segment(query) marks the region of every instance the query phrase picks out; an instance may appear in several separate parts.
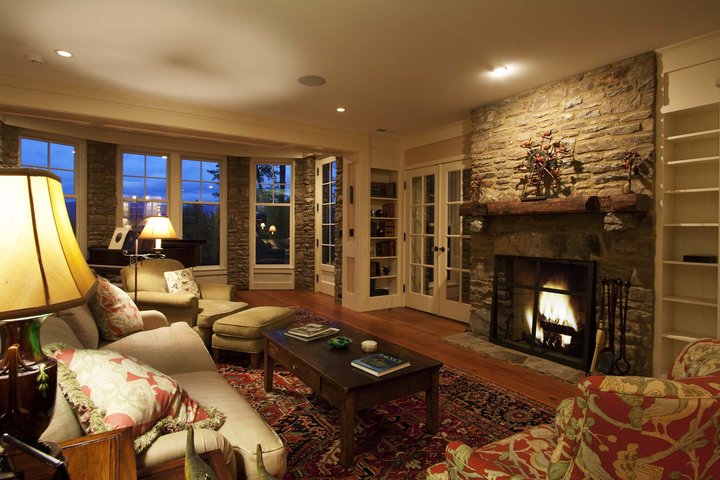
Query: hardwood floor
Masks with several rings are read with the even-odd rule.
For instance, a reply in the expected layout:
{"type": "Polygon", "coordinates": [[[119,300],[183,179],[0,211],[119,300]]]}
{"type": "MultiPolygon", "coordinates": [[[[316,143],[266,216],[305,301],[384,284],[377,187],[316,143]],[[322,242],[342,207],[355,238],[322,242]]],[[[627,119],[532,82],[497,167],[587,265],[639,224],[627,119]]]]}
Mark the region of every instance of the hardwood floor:
{"type": "Polygon", "coordinates": [[[252,290],[238,292],[238,299],[247,303],[252,307],[264,305],[287,306],[300,306],[321,315],[346,323],[380,337],[435,358],[446,364],[554,407],[564,398],[575,395],[577,389],[572,385],[561,382],[543,374],[496,359],[440,340],[442,337],[465,331],[466,324],[408,308],[395,308],[366,312],[357,312],[336,304],[332,297],[320,293],[285,290],[252,290]]]}

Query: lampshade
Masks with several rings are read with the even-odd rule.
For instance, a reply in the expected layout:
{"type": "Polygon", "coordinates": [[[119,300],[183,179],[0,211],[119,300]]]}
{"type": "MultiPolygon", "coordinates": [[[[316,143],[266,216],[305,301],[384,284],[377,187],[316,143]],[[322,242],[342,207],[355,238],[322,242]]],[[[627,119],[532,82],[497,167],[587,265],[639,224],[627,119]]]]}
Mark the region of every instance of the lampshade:
{"type": "Polygon", "coordinates": [[[17,318],[49,313],[84,304],[94,288],[96,281],[95,276],[88,266],[77,242],[68,216],[60,178],[44,170],[21,168],[0,168],[0,224],[3,230],[0,241],[0,320],[17,318]]]}
{"type": "Polygon", "coordinates": [[[275,225],[271,225],[268,230],[268,232],[272,235],[274,235],[276,233],[277,229],[275,225]]]}
{"type": "Polygon", "coordinates": [[[177,235],[168,217],[160,216],[154,216],[152,217],[148,217],[147,222],[139,236],[142,239],[176,239],[177,235]]]}

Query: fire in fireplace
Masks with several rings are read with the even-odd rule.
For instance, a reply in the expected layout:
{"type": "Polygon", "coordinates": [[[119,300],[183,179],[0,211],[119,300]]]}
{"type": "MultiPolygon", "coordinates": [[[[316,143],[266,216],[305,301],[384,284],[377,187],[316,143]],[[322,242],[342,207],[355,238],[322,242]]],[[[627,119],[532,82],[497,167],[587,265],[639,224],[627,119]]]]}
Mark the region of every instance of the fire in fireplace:
{"type": "Polygon", "coordinates": [[[594,348],[595,328],[594,308],[595,276],[595,262],[497,255],[495,261],[495,267],[490,340],[495,343],[587,371],[594,348]]]}

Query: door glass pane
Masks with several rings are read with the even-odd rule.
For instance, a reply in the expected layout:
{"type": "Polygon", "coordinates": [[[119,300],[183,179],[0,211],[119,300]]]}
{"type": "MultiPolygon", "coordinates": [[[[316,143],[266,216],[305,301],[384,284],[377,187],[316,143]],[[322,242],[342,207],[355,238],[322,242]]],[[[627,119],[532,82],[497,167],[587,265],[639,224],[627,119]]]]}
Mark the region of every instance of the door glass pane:
{"type": "Polygon", "coordinates": [[[461,171],[454,171],[448,172],[447,185],[447,202],[454,202],[461,201],[462,197],[462,192],[461,171]]]}
{"type": "Polygon", "coordinates": [[[456,270],[447,270],[447,278],[446,295],[446,299],[452,301],[460,301],[461,284],[460,283],[461,279],[460,272],[456,270]]]}
{"type": "Polygon", "coordinates": [[[435,244],[433,236],[425,236],[425,252],[424,263],[427,265],[434,265],[434,248],[435,244]]]}
{"type": "Polygon", "coordinates": [[[423,294],[431,296],[434,294],[434,272],[433,268],[427,267],[423,267],[424,280],[423,285],[423,294]]]}
{"type": "Polygon", "coordinates": [[[422,293],[422,287],[421,289],[422,281],[422,267],[416,265],[411,267],[410,289],[412,293],[418,293],[418,294],[422,293]]]}
{"type": "Polygon", "coordinates": [[[448,268],[460,269],[462,265],[461,239],[462,238],[457,237],[448,238],[447,251],[446,253],[447,257],[447,264],[448,268]]]}
{"type": "Polygon", "coordinates": [[[434,206],[426,206],[425,209],[425,226],[426,224],[425,233],[428,234],[435,234],[434,226],[435,228],[434,217],[434,206]]]}
{"type": "Polygon", "coordinates": [[[461,226],[460,208],[460,204],[455,204],[447,205],[447,235],[459,235],[461,226]]]}
{"type": "Polygon", "coordinates": [[[422,258],[421,254],[422,250],[422,243],[423,239],[419,236],[412,236],[411,239],[411,243],[410,262],[416,264],[421,263],[422,258]]]}
{"type": "Polygon", "coordinates": [[[423,177],[413,177],[411,181],[412,185],[412,204],[416,205],[422,203],[422,198],[423,193],[422,188],[422,181],[423,177]]]}
{"type": "Polygon", "coordinates": [[[419,234],[423,233],[422,222],[422,207],[416,206],[411,209],[412,210],[411,217],[412,215],[411,226],[411,234],[419,234]]]}
{"type": "Polygon", "coordinates": [[[426,179],[425,186],[426,184],[425,197],[425,203],[434,204],[435,192],[435,175],[429,175],[425,177],[426,179]]]}

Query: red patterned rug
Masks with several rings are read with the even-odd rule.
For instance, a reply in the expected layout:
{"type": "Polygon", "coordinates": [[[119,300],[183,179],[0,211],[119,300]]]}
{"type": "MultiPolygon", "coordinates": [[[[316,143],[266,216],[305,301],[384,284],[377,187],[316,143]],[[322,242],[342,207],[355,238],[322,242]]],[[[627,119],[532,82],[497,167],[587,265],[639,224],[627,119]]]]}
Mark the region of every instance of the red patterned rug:
{"type": "MultiPolygon", "coordinates": [[[[554,411],[545,405],[450,367],[443,367],[440,374],[441,412],[439,432],[434,436],[424,432],[426,417],[424,394],[418,394],[384,404],[359,414],[355,434],[355,466],[348,470],[339,464],[339,417],[338,412],[286,370],[275,368],[274,393],[264,393],[261,369],[250,369],[247,358],[239,356],[232,363],[217,365],[225,379],[248,400],[282,438],[288,449],[288,471],[283,479],[416,479],[429,466],[442,460],[445,446],[449,440],[460,439],[473,446],[480,446],[505,437],[531,426],[552,421],[554,411]]],[[[330,320],[295,306],[297,323],[326,322],[330,320]]]]}

